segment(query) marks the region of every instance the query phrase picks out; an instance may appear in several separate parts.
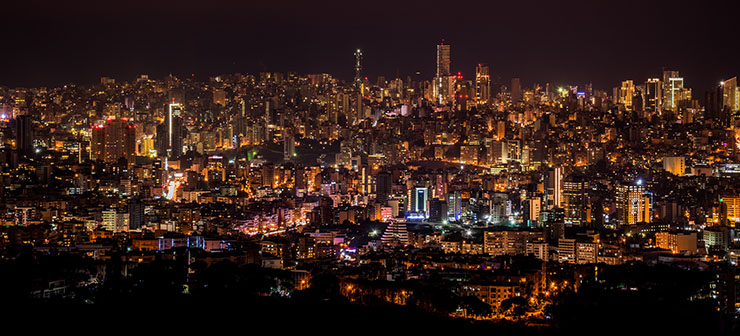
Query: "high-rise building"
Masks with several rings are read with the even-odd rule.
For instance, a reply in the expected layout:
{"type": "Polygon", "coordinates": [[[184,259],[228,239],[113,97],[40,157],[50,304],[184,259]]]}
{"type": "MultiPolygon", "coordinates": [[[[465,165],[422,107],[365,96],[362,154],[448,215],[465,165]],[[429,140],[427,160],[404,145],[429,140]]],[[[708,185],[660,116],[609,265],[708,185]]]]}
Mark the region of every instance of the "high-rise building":
{"type": "Polygon", "coordinates": [[[520,78],[512,78],[511,83],[511,101],[513,102],[517,102],[521,101],[522,97],[522,90],[520,80],[520,78]]]}
{"type": "Polygon", "coordinates": [[[283,141],[284,141],[283,145],[284,149],[284,159],[285,161],[289,161],[296,155],[295,150],[295,142],[293,136],[287,133],[284,137],[283,141]]]}
{"type": "Polygon", "coordinates": [[[141,201],[133,199],[129,201],[128,206],[129,228],[135,230],[141,228],[144,224],[144,205],[141,201]]]}
{"type": "Polygon", "coordinates": [[[643,180],[639,179],[634,183],[624,183],[617,186],[617,192],[616,199],[617,221],[623,225],[631,225],[639,223],[650,223],[652,214],[652,194],[646,190],[643,180]]]}
{"type": "Polygon", "coordinates": [[[421,215],[426,215],[428,212],[428,206],[429,192],[428,188],[424,187],[416,187],[409,190],[409,211],[421,215]]]}
{"type": "Polygon", "coordinates": [[[485,104],[489,102],[491,94],[490,93],[490,80],[489,69],[488,65],[484,64],[480,64],[476,67],[475,84],[475,100],[477,104],[485,104]]]}
{"type": "Polygon", "coordinates": [[[181,105],[173,103],[168,105],[168,111],[162,124],[160,124],[157,130],[157,145],[158,155],[161,157],[166,157],[172,159],[179,158],[183,152],[183,146],[184,128],[181,113],[181,105]]]}
{"type": "Polygon", "coordinates": [[[387,172],[381,172],[377,174],[376,181],[376,198],[378,202],[385,203],[388,199],[389,195],[391,195],[392,191],[392,177],[391,173],[387,172]]]}
{"type": "Polygon", "coordinates": [[[436,74],[438,77],[443,76],[447,76],[451,75],[451,66],[450,49],[450,45],[443,42],[437,45],[437,65],[436,74]]]}
{"type": "Polygon", "coordinates": [[[740,102],[738,95],[737,77],[733,77],[729,79],[722,82],[721,83],[723,94],[723,108],[727,108],[729,112],[733,113],[737,112],[740,108],[739,106],[740,102]]]}
{"type": "Polygon", "coordinates": [[[434,82],[433,92],[435,100],[439,103],[445,103],[449,101],[454,90],[453,86],[455,77],[451,75],[450,45],[443,42],[437,45],[437,61],[436,72],[434,82]]]}
{"type": "Polygon", "coordinates": [[[32,156],[33,152],[33,136],[32,119],[30,115],[18,115],[16,118],[16,147],[18,154],[18,158],[26,158],[32,156]]]}
{"type": "Polygon", "coordinates": [[[565,223],[575,225],[585,225],[591,222],[590,202],[588,190],[589,190],[589,184],[588,179],[583,176],[577,175],[569,175],[563,182],[562,202],[565,213],[565,223]]]}
{"type": "Polygon", "coordinates": [[[660,109],[662,102],[662,84],[660,80],[656,78],[652,78],[647,80],[645,84],[645,109],[648,113],[652,114],[656,113],[660,113],[660,109]]]}
{"type": "Polygon", "coordinates": [[[134,164],[136,153],[136,126],[129,122],[127,118],[121,118],[119,119],[109,119],[104,124],[92,125],[91,155],[91,159],[96,160],[101,160],[105,162],[114,162],[124,157],[129,164],[134,164]]]}
{"type": "Polygon", "coordinates": [[[545,173],[544,177],[545,207],[547,211],[553,208],[557,208],[561,207],[562,195],[562,182],[563,174],[561,166],[556,168],[549,168],[545,173]]]}
{"type": "Polygon", "coordinates": [[[679,77],[679,71],[663,71],[663,96],[664,98],[662,106],[664,110],[675,110],[678,106],[681,96],[680,92],[683,88],[683,78],[679,77]]]}
{"type": "Polygon", "coordinates": [[[619,98],[618,103],[623,105],[627,111],[633,111],[633,99],[635,92],[635,86],[632,80],[627,80],[622,82],[621,87],[619,93],[619,98]]]}
{"type": "Polygon", "coordinates": [[[447,218],[450,221],[459,221],[462,217],[462,197],[461,192],[457,191],[447,195],[447,211],[448,209],[447,218]]]}
{"type": "Polygon", "coordinates": [[[715,125],[726,126],[730,125],[730,116],[729,109],[725,108],[724,103],[724,81],[719,85],[711,89],[705,93],[705,110],[704,119],[708,121],[714,121],[715,125]]]}
{"type": "Polygon", "coordinates": [[[358,92],[361,91],[362,85],[362,80],[361,76],[362,66],[361,64],[363,55],[361,49],[358,48],[355,52],[354,54],[355,58],[355,63],[354,68],[355,72],[354,83],[355,88],[358,92]]]}

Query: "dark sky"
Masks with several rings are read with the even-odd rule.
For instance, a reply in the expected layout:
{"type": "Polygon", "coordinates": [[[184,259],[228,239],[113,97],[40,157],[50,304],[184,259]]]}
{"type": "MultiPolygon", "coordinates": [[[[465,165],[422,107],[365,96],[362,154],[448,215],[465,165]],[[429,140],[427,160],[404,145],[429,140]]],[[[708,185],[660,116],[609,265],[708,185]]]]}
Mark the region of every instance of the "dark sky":
{"type": "Polygon", "coordinates": [[[610,89],[624,79],[643,80],[659,76],[662,67],[679,70],[699,99],[705,89],[721,80],[740,73],[740,34],[737,1],[555,1],[357,1],[218,1],[155,1],[96,1],[18,1],[14,4],[4,1],[0,13],[0,86],[52,86],[73,82],[87,84],[97,81],[101,75],[128,81],[141,73],[158,78],[170,73],[182,76],[193,74],[200,78],[224,73],[265,71],[311,73],[326,72],[348,81],[353,75],[353,50],[359,46],[365,53],[365,74],[373,80],[379,75],[405,77],[419,70],[424,78],[432,78],[435,65],[435,45],[443,38],[452,45],[452,69],[469,78],[478,62],[489,63],[492,73],[505,83],[515,76],[521,77],[524,85],[542,82],[581,84],[592,81],[596,89],[610,89]]]}

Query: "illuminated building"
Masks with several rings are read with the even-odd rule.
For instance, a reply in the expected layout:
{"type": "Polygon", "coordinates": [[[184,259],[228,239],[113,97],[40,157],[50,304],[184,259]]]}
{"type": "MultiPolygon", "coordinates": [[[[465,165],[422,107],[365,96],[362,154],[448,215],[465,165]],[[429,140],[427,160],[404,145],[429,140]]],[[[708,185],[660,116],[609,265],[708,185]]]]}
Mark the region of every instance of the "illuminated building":
{"type": "Polygon", "coordinates": [[[487,104],[490,100],[490,80],[489,69],[488,65],[484,64],[478,64],[476,68],[475,81],[475,100],[477,104],[487,104]]]}
{"type": "Polygon", "coordinates": [[[724,220],[726,222],[731,226],[735,226],[740,220],[740,197],[721,197],[720,199],[721,213],[724,220]]]}
{"type": "Polygon", "coordinates": [[[575,225],[584,225],[591,222],[591,213],[588,190],[589,188],[589,182],[585,177],[572,175],[563,181],[562,201],[565,214],[565,223],[575,225]]]}
{"type": "Polygon", "coordinates": [[[214,89],[213,92],[213,102],[214,104],[222,106],[222,107],[226,105],[226,92],[222,89],[214,89]]]}
{"type": "Polygon", "coordinates": [[[447,219],[450,221],[459,221],[462,216],[462,196],[460,192],[456,191],[447,195],[447,219]]]}
{"type": "Polygon", "coordinates": [[[359,92],[361,92],[362,88],[362,80],[361,76],[362,66],[361,64],[363,55],[361,50],[357,49],[354,54],[355,58],[355,64],[354,68],[355,72],[354,82],[355,90],[359,92]]]}
{"type": "Polygon", "coordinates": [[[545,205],[547,210],[561,207],[562,197],[562,175],[563,175],[561,166],[556,168],[549,168],[545,173],[544,177],[545,205]]]}
{"type": "Polygon", "coordinates": [[[723,95],[722,106],[728,110],[733,113],[738,112],[739,108],[740,100],[738,94],[737,78],[733,77],[727,80],[726,80],[721,83],[723,95]]]}
{"type": "Polygon", "coordinates": [[[623,81],[619,92],[619,98],[618,102],[624,106],[627,111],[631,111],[633,108],[633,97],[635,93],[635,88],[634,84],[632,80],[623,81]]]}
{"type": "Polygon", "coordinates": [[[650,113],[659,113],[662,102],[662,82],[656,78],[652,78],[647,80],[645,84],[645,110],[650,113]]]}
{"type": "Polygon", "coordinates": [[[646,191],[642,180],[638,180],[633,184],[620,184],[617,188],[616,204],[617,210],[617,220],[623,225],[633,225],[639,223],[650,223],[652,214],[652,194],[646,191]]]}
{"type": "Polygon", "coordinates": [[[685,157],[663,157],[663,167],[665,171],[673,174],[677,176],[684,176],[686,168],[685,161],[685,157]]]}
{"type": "Polygon", "coordinates": [[[535,243],[544,242],[543,232],[533,231],[501,230],[497,230],[495,231],[486,231],[484,234],[484,252],[493,256],[504,255],[522,255],[526,253],[528,243],[535,243]]]}
{"type": "Polygon", "coordinates": [[[101,160],[105,162],[115,162],[121,158],[125,158],[129,164],[134,164],[136,153],[136,126],[128,122],[126,118],[110,119],[101,125],[93,125],[92,129],[91,150],[91,158],[94,160],[101,160]]]}
{"type": "Polygon", "coordinates": [[[468,164],[478,164],[478,156],[479,146],[467,145],[462,145],[460,151],[460,159],[461,163],[468,164]]]}
{"type": "Polygon", "coordinates": [[[588,264],[597,262],[598,252],[598,244],[594,242],[576,242],[576,264],[588,264]]]}
{"type": "Polygon", "coordinates": [[[436,74],[434,80],[434,98],[439,103],[446,103],[451,97],[453,89],[454,76],[451,76],[451,68],[450,45],[443,42],[437,45],[437,59],[436,74]]]}
{"type": "Polygon", "coordinates": [[[409,191],[409,211],[418,215],[426,216],[428,212],[428,206],[429,192],[428,188],[424,187],[415,187],[409,191]]]}
{"type": "Polygon", "coordinates": [[[576,248],[576,239],[559,238],[558,243],[558,253],[559,261],[563,263],[574,263],[577,261],[576,256],[577,251],[576,248]]]}
{"type": "Polygon", "coordinates": [[[168,111],[163,122],[157,129],[157,152],[160,157],[166,157],[170,159],[175,159],[180,157],[183,152],[183,143],[184,131],[183,120],[181,114],[181,105],[173,103],[168,105],[168,111]]]}
{"type": "Polygon", "coordinates": [[[381,238],[381,241],[384,246],[405,246],[409,244],[409,240],[407,228],[405,223],[400,222],[396,221],[391,221],[386,228],[381,238]]]}
{"type": "Polygon", "coordinates": [[[663,99],[663,109],[670,110],[675,110],[678,106],[678,102],[680,101],[681,95],[680,91],[683,89],[683,78],[679,77],[679,71],[664,71],[663,74],[663,99]]]}
{"type": "Polygon", "coordinates": [[[462,286],[462,292],[464,295],[477,297],[481,301],[489,305],[494,309],[499,307],[503,301],[513,297],[520,296],[522,291],[518,285],[514,284],[500,284],[494,285],[472,284],[466,284],[462,286]]]}
{"type": "Polygon", "coordinates": [[[697,251],[697,236],[696,232],[691,232],[687,233],[681,232],[676,233],[674,232],[658,232],[656,235],[656,246],[659,248],[669,250],[676,254],[680,253],[694,255],[697,251]]]}

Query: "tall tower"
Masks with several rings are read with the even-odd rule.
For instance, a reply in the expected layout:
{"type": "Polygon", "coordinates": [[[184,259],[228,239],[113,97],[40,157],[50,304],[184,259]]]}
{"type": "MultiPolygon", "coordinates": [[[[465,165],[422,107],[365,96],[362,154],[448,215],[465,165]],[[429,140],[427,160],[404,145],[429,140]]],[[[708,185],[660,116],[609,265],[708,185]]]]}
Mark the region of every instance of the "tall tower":
{"type": "Polygon", "coordinates": [[[477,104],[485,104],[489,102],[490,98],[490,78],[488,65],[484,64],[480,64],[476,67],[475,88],[475,98],[477,104]]]}
{"type": "Polygon", "coordinates": [[[520,78],[512,78],[511,83],[511,90],[510,88],[511,95],[511,101],[514,102],[518,102],[523,99],[522,98],[523,94],[522,93],[520,78]]]}
{"type": "Polygon", "coordinates": [[[18,158],[23,158],[28,157],[32,155],[33,145],[33,136],[32,119],[30,115],[18,115],[16,118],[16,147],[18,154],[18,158]]]}
{"type": "Polygon", "coordinates": [[[721,82],[723,93],[722,103],[723,101],[723,108],[727,108],[730,112],[734,113],[740,110],[738,102],[738,91],[737,78],[733,77],[729,79],[721,82]]]}
{"type": "Polygon", "coordinates": [[[657,78],[652,78],[647,80],[645,87],[646,92],[645,93],[646,100],[645,103],[646,111],[651,115],[655,113],[659,113],[662,100],[662,92],[661,88],[662,82],[657,78]]]}
{"type": "Polygon", "coordinates": [[[635,91],[635,86],[633,80],[627,80],[622,82],[621,87],[619,93],[619,103],[624,105],[624,106],[627,111],[631,111],[633,108],[633,98],[635,91]]]}
{"type": "Polygon", "coordinates": [[[678,104],[680,97],[679,93],[683,88],[683,78],[679,77],[679,71],[663,71],[663,83],[664,87],[663,89],[664,93],[663,108],[665,110],[675,110],[678,104]]]}
{"type": "Polygon", "coordinates": [[[354,84],[357,91],[361,90],[362,81],[361,76],[362,67],[361,63],[362,59],[362,53],[361,49],[358,48],[355,52],[354,54],[355,58],[355,67],[354,65],[355,73],[354,84]]]}
{"type": "Polygon", "coordinates": [[[453,82],[453,77],[451,74],[450,45],[446,43],[445,45],[443,40],[437,47],[437,62],[436,73],[434,81],[434,91],[433,91],[435,99],[440,103],[444,103],[450,98],[453,82]]]}
{"type": "Polygon", "coordinates": [[[181,104],[173,103],[168,105],[168,112],[163,123],[157,128],[157,138],[158,144],[157,148],[159,157],[178,158],[182,155],[183,148],[182,144],[183,136],[183,123],[181,113],[181,104]]]}
{"type": "Polygon", "coordinates": [[[437,66],[436,73],[437,77],[448,76],[451,74],[450,46],[449,44],[445,45],[444,41],[437,46],[437,66]]]}

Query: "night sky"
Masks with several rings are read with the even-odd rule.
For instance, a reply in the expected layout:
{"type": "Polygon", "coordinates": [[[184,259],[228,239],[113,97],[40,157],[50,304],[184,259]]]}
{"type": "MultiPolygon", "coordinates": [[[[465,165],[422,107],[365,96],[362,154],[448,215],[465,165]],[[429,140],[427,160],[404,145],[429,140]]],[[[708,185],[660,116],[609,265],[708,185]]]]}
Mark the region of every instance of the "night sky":
{"type": "Polygon", "coordinates": [[[419,71],[424,79],[431,79],[435,68],[435,45],[443,38],[452,45],[452,70],[470,78],[478,62],[488,63],[495,78],[509,84],[511,77],[521,77],[523,85],[531,86],[534,82],[579,85],[592,81],[595,89],[610,90],[622,80],[630,78],[642,83],[647,77],[659,77],[662,67],[679,70],[696,98],[702,100],[704,90],[723,79],[740,74],[740,34],[737,2],[687,1],[426,1],[217,1],[131,1],[118,5],[100,1],[19,1],[15,4],[3,3],[0,13],[0,86],[54,86],[72,82],[86,84],[97,82],[102,75],[128,81],[143,73],[159,79],[170,73],[202,79],[224,73],[255,73],[261,71],[313,73],[326,72],[346,80],[353,77],[353,50],[359,47],[364,50],[364,74],[374,82],[378,75],[407,77],[419,71]]]}

